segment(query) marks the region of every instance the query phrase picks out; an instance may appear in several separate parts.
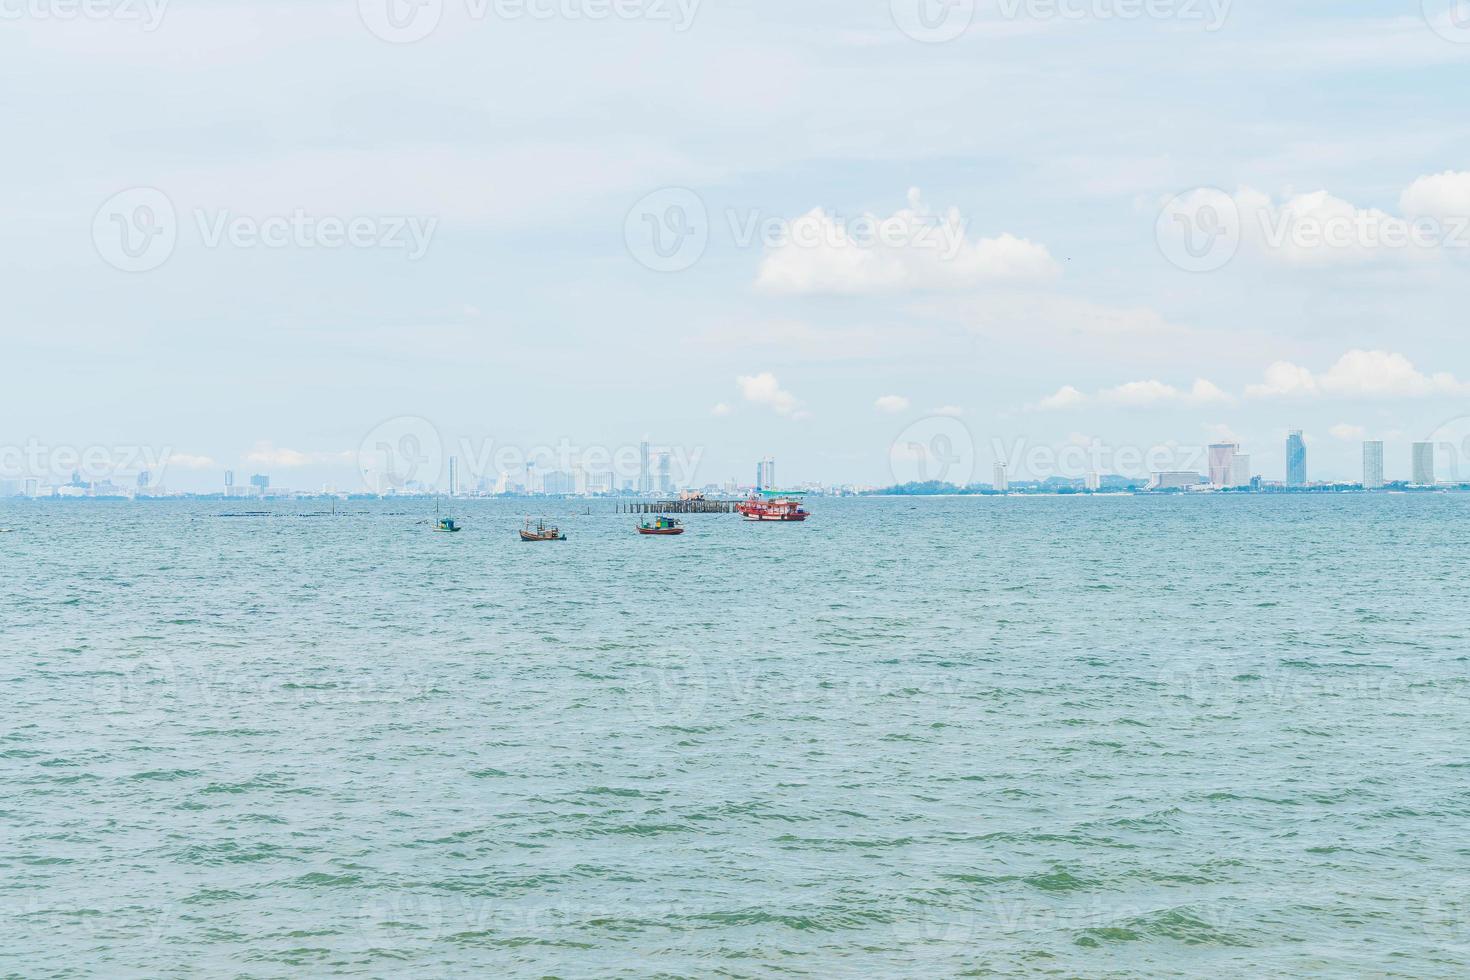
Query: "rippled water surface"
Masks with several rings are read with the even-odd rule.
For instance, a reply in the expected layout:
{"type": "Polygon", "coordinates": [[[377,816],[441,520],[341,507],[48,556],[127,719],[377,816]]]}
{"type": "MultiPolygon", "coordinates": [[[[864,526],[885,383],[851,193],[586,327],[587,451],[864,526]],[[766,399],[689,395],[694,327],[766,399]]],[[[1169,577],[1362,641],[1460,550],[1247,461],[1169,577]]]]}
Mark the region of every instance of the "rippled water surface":
{"type": "Polygon", "coordinates": [[[5,716],[0,754],[0,975],[944,976],[1465,975],[1470,969],[1470,496],[1369,497],[819,500],[806,526],[749,525],[729,516],[693,516],[683,539],[641,539],[609,505],[553,504],[569,542],[526,546],[514,539],[523,512],[505,503],[457,502],[465,534],[428,534],[423,504],[347,503],[345,517],[305,516],[322,504],[272,504],[273,517],[222,518],[224,503],[0,503],[0,616],[5,716]]]}

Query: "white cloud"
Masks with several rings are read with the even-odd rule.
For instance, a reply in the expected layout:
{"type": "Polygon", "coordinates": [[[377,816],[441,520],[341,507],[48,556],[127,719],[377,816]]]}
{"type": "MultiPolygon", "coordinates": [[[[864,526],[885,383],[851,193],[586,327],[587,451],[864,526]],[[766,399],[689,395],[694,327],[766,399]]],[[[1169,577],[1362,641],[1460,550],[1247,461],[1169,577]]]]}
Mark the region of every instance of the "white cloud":
{"type": "Polygon", "coordinates": [[[1086,401],[1086,395],[1075,387],[1066,384],[1053,394],[1044,398],[1033,407],[1035,410],[1048,411],[1064,410],[1081,404],[1086,401]]]}
{"type": "Polygon", "coordinates": [[[1282,361],[1273,363],[1266,369],[1264,383],[1250,386],[1246,389],[1246,397],[1261,397],[1284,396],[1303,394],[1315,394],[1317,390],[1317,381],[1309,370],[1287,362],[1282,361]]]}
{"type": "Polygon", "coordinates": [[[716,417],[728,417],[732,412],[732,408],[727,404],[722,402],[715,405],[710,413],[716,417]]]}
{"type": "Polygon", "coordinates": [[[874,406],[878,411],[890,414],[897,414],[908,410],[910,406],[910,400],[906,397],[895,395],[886,395],[877,399],[874,406]]]}
{"type": "Polygon", "coordinates": [[[1392,253],[1406,254],[1410,249],[1408,222],[1380,210],[1360,208],[1323,190],[1293,196],[1276,205],[1268,195],[1244,188],[1236,198],[1243,224],[1243,237],[1271,258],[1289,265],[1302,266],[1322,266],[1364,263],[1392,253]]]}
{"type": "Polygon", "coordinates": [[[1267,369],[1264,383],[1248,386],[1246,395],[1253,398],[1330,396],[1341,397],[1407,398],[1468,393],[1470,387],[1448,373],[1423,374],[1404,355],[1380,350],[1371,351],[1356,349],[1345,353],[1326,373],[1316,374],[1308,369],[1286,362],[1276,362],[1267,369]]]}
{"type": "Polygon", "coordinates": [[[1299,267],[1321,267],[1362,264],[1394,257],[1420,258],[1444,251],[1465,252],[1470,246],[1470,172],[1447,172],[1418,178],[1400,194],[1400,215],[1375,208],[1362,208],[1325,190],[1296,194],[1278,203],[1270,195],[1246,186],[1231,198],[1239,213],[1242,240],[1272,260],[1299,267]]]}
{"type": "Polygon", "coordinates": [[[356,462],[356,454],[352,452],[303,452],[287,448],[278,448],[267,442],[261,442],[243,457],[246,462],[260,466],[284,468],[296,468],[314,465],[321,465],[351,463],[356,462]]]}
{"type": "Polygon", "coordinates": [[[932,414],[936,416],[942,416],[958,418],[963,417],[965,413],[962,407],[951,405],[946,405],[933,410],[932,414]]]}
{"type": "Polygon", "coordinates": [[[909,191],[909,206],[884,219],[870,213],[848,222],[818,207],[790,223],[782,240],[771,244],[760,266],[757,287],[777,292],[855,294],[909,290],[967,289],[987,282],[1048,279],[1060,270],[1045,246],[1006,233],[990,238],[969,239],[965,221],[955,208],[940,216],[928,211],[916,189],[909,191]]]}
{"type": "Polygon", "coordinates": [[[791,416],[798,409],[800,402],[794,395],[782,389],[776,377],[769,371],[757,375],[737,377],[737,383],[745,399],[749,402],[771,408],[777,415],[791,416]]]}
{"type": "Polygon", "coordinates": [[[1402,211],[1409,216],[1431,216],[1443,219],[1470,218],[1470,172],[1447,171],[1439,174],[1420,177],[1402,193],[1400,202],[1402,211]]]}
{"type": "Polygon", "coordinates": [[[1100,396],[1104,401],[1127,406],[1144,406],[1165,403],[1190,404],[1209,404],[1231,401],[1230,396],[1213,383],[1199,378],[1187,392],[1157,380],[1131,382],[1101,392],[1100,396]]]}
{"type": "Polygon", "coordinates": [[[1367,433],[1365,427],[1343,423],[1332,426],[1329,431],[1332,436],[1338,440],[1350,442],[1363,440],[1367,433]]]}

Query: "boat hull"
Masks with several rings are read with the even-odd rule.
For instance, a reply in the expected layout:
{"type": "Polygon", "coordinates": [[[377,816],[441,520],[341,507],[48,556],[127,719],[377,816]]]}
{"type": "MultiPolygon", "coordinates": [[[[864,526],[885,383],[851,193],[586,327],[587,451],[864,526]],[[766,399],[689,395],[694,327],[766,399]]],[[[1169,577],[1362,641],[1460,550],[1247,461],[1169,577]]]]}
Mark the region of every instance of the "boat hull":
{"type": "Polygon", "coordinates": [[[657,536],[672,536],[684,534],[684,528],[666,528],[662,529],[652,528],[643,528],[641,527],[637,529],[640,535],[657,536]]]}
{"type": "Polygon", "coordinates": [[[521,531],[519,536],[523,542],[538,542],[561,541],[567,540],[565,535],[539,535],[531,532],[521,531]]]}

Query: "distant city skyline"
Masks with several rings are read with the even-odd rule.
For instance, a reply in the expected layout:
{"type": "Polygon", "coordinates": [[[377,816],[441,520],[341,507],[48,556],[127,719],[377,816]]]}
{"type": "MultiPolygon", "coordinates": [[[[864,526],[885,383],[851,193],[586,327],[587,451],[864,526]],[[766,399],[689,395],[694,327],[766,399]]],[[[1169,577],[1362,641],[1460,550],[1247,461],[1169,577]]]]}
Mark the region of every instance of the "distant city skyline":
{"type": "MultiPolygon", "coordinates": [[[[961,485],[978,483],[1006,469],[1005,482],[1067,477],[1086,482],[1091,475],[1149,478],[1155,473],[1192,465],[1215,487],[1241,487],[1256,479],[1300,485],[1310,482],[1363,482],[1372,472],[1383,482],[1416,481],[1429,471],[1454,481],[1470,478],[1470,419],[1439,426],[1435,439],[1349,441],[1363,430],[1333,432],[1327,441],[1299,429],[1286,430],[1279,472],[1271,472],[1271,453],[1253,455],[1241,441],[1215,442],[1194,447],[1172,439],[1141,447],[1075,439],[1058,447],[1021,438],[1007,443],[995,436],[986,443],[965,420],[945,415],[947,449],[962,466],[948,475],[961,485]],[[1330,471],[1319,459],[1325,446],[1336,450],[1330,471]],[[1110,458],[1134,460],[1128,469],[1108,464],[1110,458]],[[1261,455],[1268,463],[1258,468],[1252,465],[1261,455]],[[1162,455],[1162,465],[1144,465],[1162,455]],[[1369,467],[1370,450],[1377,469],[1369,467]]],[[[645,493],[668,493],[683,487],[776,485],[774,456],[763,454],[721,475],[709,461],[710,450],[644,441],[619,447],[576,447],[564,439],[559,446],[520,447],[459,441],[460,452],[444,452],[452,443],[435,431],[422,442],[435,446],[432,467],[426,458],[417,482],[449,492],[492,489],[505,483],[538,489],[546,474],[572,473],[577,492],[630,489],[645,493]],[[508,469],[495,468],[506,456],[526,459],[508,469]],[[611,459],[620,452],[626,463],[620,476],[611,459]],[[608,461],[587,466],[582,455],[608,461]]],[[[82,469],[48,473],[25,469],[54,458],[74,467],[77,458],[86,458],[89,481],[132,480],[147,472],[150,485],[195,492],[232,487],[237,471],[273,473],[293,487],[382,492],[392,486],[362,471],[362,457],[373,436],[357,452],[303,453],[291,450],[245,452],[241,466],[224,467],[211,458],[144,447],[54,447],[0,448],[0,480],[59,484],[82,469]],[[131,461],[131,465],[109,466],[112,459],[131,461]]],[[[782,467],[792,485],[879,486],[907,482],[892,457],[909,432],[926,424],[920,418],[886,448],[889,470],[870,480],[836,478],[818,471],[811,460],[799,457],[782,467]]]]}

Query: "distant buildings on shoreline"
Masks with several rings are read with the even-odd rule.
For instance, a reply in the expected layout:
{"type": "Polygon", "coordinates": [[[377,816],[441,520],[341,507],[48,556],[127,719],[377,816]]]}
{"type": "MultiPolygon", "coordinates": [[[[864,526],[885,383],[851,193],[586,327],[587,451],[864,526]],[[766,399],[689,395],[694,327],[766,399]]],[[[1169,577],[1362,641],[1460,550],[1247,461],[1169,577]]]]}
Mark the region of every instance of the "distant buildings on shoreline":
{"type": "MultiPolygon", "coordinates": [[[[1145,478],[1089,471],[1077,476],[1018,479],[1003,459],[994,464],[991,482],[960,485],[936,480],[885,487],[809,483],[784,489],[829,495],[940,495],[1179,493],[1318,493],[1470,490],[1470,480],[1460,483],[1457,460],[1448,460],[1449,482],[1439,483],[1435,453],[1443,447],[1431,441],[1411,444],[1409,481],[1390,481],[1385,474],[1385,443],[1379,439],[1362,442],[1362,482],[1322,481],[1311,483],[1308,478],[1308,446],[1302,429],[1291,429],[1284,445],[1285,481],[1272,482],[1252,473],[1252,457],[1236,442],[1218,442],[1206,448],[1207,472],[1162,469],[1145,478]]],[[[683,492],[730,498],[764,490],[779,490],[774,457],[757,460],[752,485],[740,485],[733,477],[722,484],[677,486],[669,466],[673,450],[653,448],[647,441],[638,445],[637,476],[618,481],[614,472],[543,470],[527,465],[522,481],[507,473],[478,479],[473,489],[467,489],[458,457],[447,458],[448,497],[545,497],[669,499],[683,492]]],[[[365,499],[446,495],[438,485],[411,481],[400,487],[344,491],[329,485],[314,491],[273,486],[269,474],[251,474],[246,485],[238,485],[234,470],[224,470],[220,492],[171,492],[155,482],[152,472],[142,471],[122,486],[109,479],[86,481],[75,471],[66,484],[49,484],[37,478],[0,479],[0,497],[142,499],[170,497],[279,499],[336,497],[365,499]]]]}

